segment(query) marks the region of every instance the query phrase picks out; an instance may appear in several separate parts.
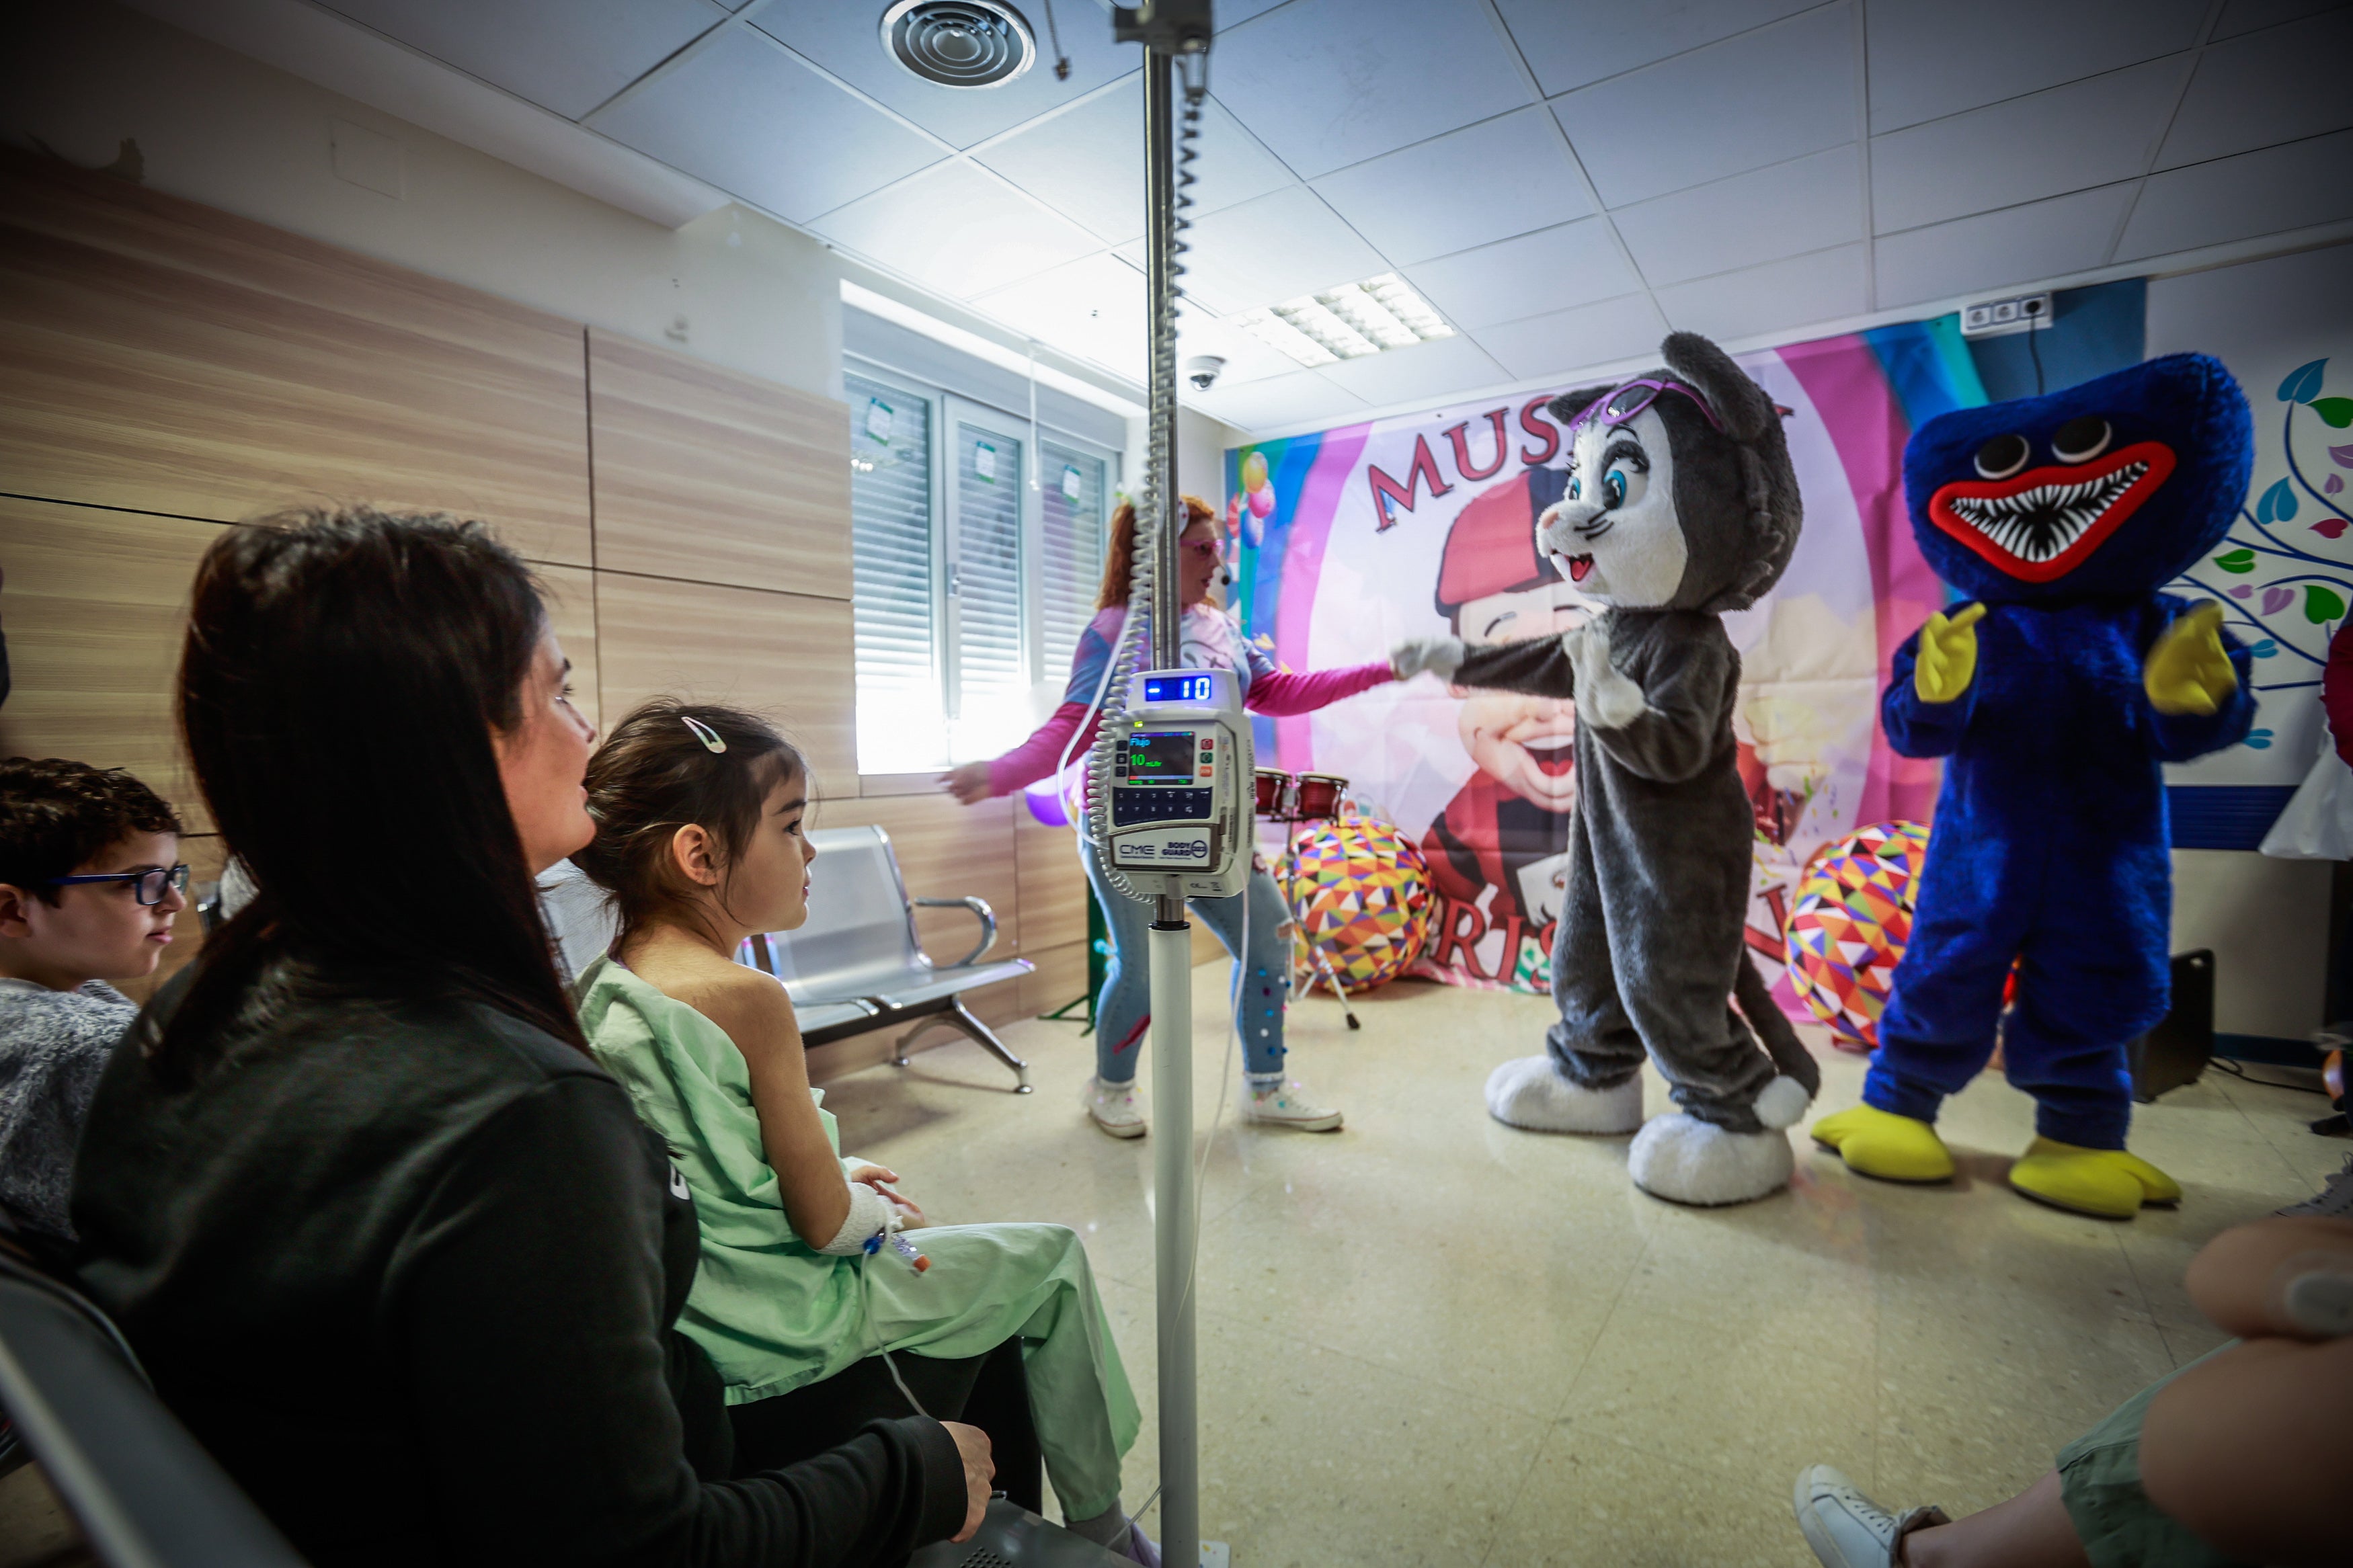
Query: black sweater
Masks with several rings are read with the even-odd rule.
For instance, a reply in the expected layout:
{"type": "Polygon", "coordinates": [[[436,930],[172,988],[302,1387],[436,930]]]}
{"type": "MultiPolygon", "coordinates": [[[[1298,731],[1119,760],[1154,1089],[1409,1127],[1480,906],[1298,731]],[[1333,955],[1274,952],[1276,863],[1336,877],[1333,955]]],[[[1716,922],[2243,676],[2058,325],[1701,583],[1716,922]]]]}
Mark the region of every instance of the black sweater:
{"type": "Polygon", "coordinates": [[[523,1562],[794,1568],[892,1563],[959,1527],[966,1506],[962,1465],[950,1436],[926,1418],[875,1422],[845,1446],[791,1468],[728,1480],[728,1429],[708,1360],[671,1330],[697,1268],[697,1223],[685,1186],[617,1084],[575,1048],[491,1008],[458,1004],[338,1002],[290,1005],[184,1090],[160,1083],[143,1049],[185,986],[183,974],[141,1016],[102,1076],[80,1144],[72,1213],[85,1247],[82,1279],[131,1338],[166,1403],[304,1553],[320,1564],[523,1562]]]}

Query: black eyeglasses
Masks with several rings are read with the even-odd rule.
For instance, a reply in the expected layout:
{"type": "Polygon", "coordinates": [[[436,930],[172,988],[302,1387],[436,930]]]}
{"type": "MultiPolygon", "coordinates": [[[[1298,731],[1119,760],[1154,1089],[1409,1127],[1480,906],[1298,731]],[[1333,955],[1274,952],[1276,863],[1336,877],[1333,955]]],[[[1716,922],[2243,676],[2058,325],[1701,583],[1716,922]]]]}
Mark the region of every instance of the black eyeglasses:
{"type": "Polygon", "coordinates": [[[54,886],[125,881],[132,883],[136,901],[142,906],[153,906],[163,902],[169,891],[175,890],[185,894],[189,885],[191,868],[185,864],[179,864],[168,868],[111,873],[78,875],[50,879],[44,885],[54,886]]]}

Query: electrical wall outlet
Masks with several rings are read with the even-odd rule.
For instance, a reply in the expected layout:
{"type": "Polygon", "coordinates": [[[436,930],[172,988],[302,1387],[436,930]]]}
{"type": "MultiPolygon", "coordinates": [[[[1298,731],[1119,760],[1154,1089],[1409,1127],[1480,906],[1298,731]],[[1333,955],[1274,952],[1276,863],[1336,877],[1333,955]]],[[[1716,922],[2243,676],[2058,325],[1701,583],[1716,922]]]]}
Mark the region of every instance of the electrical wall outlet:
{"type": "Polygon", "coordinates": [[[1965,305],[1960,310],[1961,331],[1965,338],[1989,337],[2052,327],[2053,315],[2052,295],[2046,291],[1965,305]]]}

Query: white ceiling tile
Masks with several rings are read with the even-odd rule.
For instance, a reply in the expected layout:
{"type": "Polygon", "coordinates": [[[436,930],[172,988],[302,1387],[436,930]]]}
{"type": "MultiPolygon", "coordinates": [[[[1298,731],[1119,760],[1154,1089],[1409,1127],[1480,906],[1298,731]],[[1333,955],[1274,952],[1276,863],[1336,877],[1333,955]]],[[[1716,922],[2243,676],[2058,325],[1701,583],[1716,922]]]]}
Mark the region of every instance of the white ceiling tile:
{"type": "Polygon", "coordinates": [[[1207,394],[1187,394],[1185,403],[1249,434],[1273,427],[1326,420],[1338,424],[1359,415],[1368,405],[1360,398],[1326,380],[1314,371],[1302,369],[1286,375],[1234,386],[1220,385],[1207,394]]]}
{"type": "Polygon", "coordinates": [[[1060,39],[1073,68],[1069,81],[1057,81],[1039,7],[1023,10],[1038,31],[1038,58],[1028,72],[1009,82],[985,89],[948,88],[914,76],[887,53],[878,25],[885,0],[860,5],[842,0],[776,0],[752,14],[752,24],[926,130],[962,149],[1066,103],[1137,68],[1141,58],[1137,47],[1115,44],[1099,11],[1085,18],[1069,16],[1060,39]]]}
{"type": "Polygon", "coordinates": [[[950,162],[826,215],[814,226],[825,237],[951,297],[967,300],[1099,249],[1095,238],[967,163],[950,162]]]}
{"type": "Polygon", "coordinates": [[[1600,219],[1591,217],[1405,268],[1405,276],[1457,327],[1469,330],[1617,295],[1641,287],[1600,219]]]}
{"type": "Polygon", "coordinates": [[[860,101],[754,29],[732,25],[692,55],[586,122],[602,133],[796,223],[804,223],[943,157],[935,144],[860,101]]]}
{"type": "Polygon", "coordinates": [[[2116,260],[2135,260],[2208,245],[2353,217],[2353,182],[2346,174],[2353,164],[2353,132],[2344,132],[2159,174],[2149,178],[2128,221],[2116,260]]]}
{"type": "Polygon", "coordinates": [[[1219,373],[1218,385],[1233,386],[1293,373],[1302,368],[1298,362],[1226,321],[1201,311],[1179,311],[1177,360],[1181,371],[1186,360],[1196,355],[1213,355],[1227,361],[1219,373]]]}
{"type": "Polygon", "coordinates": [[[1866,270],[1862,245],[1854,244],[1655,290],[1659,305],[1675,329],[1695,331],[1724,342],[1862,314],[1867,308],[1866,270]]]}
{"type": "Polygon", "coordinates": [[[1655,353],[1668,328],[1648,296],[1636,293],[1482,329],[1473,336],[1517,380],[1562,375],[1600,364],[1655,353]]]}
{"type": "Polygon", "coordinates": [[[1139,270],[1109,253],[1099,253],[1037,274],[971,300],[975,309],[1040,342],[1088,360],[1131,379],[1143,380],[1146,370],[1147,314],[1145,279],[1139,270]]]}
{"type": "Polygon", "coordinates": [[[724,13],[707,0],[323,0],[330,8],[420,51],[570,119],[582,117],[723,18],[724,13]]]}
{"type": "Polygon", "coordinates": [[[2137,182],[2129,182],[1879,237],[1874,246],[1879,308],[1957,296],[2100,267],[2137,182]]]}
{"type": "Polygon", "coordinates": [[[1839,5],[1723,42],[1556,99],[1552,104],[1605,205],[1610,208],[1855,140],[1856,131],[1856,67],[1851,7],[1839,5]]]}
{"type": "Polygon", "coordinates": [[[1808,8],[1818,0],[1684,0],[1673,5],[1630,5],[1616,0],[1498,0],[1499,7],[1516,43],[1546,95],[1555,95],[1693,49],[1808,8]]]}
{"type": "MultiPolygon", "coordinates": [[[[1141,76],[1134,74],[1112,89],[1069,110],[1037,121],[974,155],[1071,219],[1114,244],[1143,234],[1145,196],[1141,76]]],[[[1213,97],[1203,107],[1193,196],[1196,215],[1218,210],[1296,182],[1213,97]]]]}
{"type": "Polygon", "coordinates": [[[2209,8],[2208,0],[1972,0],[1965,5],[1947,0],[1867,0],[1871,130],[1886,132],[2185,49],[2193,45],[2209,8]]]}
{"type": "MultiPolygon", "coordinates": [[[[2158,168],[2170,168],[2353,126],[2353,88],[2346,80],[2348,64],[2353,61],[2353,10],[2338,10],[2208,47],[2158,157],[2158,168]]],[[[2353,173],[2339,173],[2339,180],[2353,183],[2353,173]]]]}
{"type": "Polygon", "coordinates": [[[1325,289],[1388,270],[1387,262],[1308,187],[1293,186],[1196,219],[1188,235],[1186,285],[1220,315],[1325,289]]]}
{"type": "Polygon", "coordinates": [[[1302,177],[1313,177],[1506,111],[1529,101],[1524,80],[1478,0],[1294,0],[1220,37],[1213,57],[1213,77],[1219,98],[1261,142],[1302,177]]]}
{"type": "Polygon", "coordinates": [[[2213,39],[2220,40],[2343,5],[2345,0],[2228,0],[2212,33],[2213,39]]]}
{"type": "Polygon", "coordinates": [[[1655,286],[1724,272],[1863,237],[1861,170],[1856,148],[1852,144],[1622,208],[1611,216],[1643,276],[1655,286]]]}
{"type": "Polygon", "coordinates": [[[2137,176],[2147,169],[2151,153],[2179,96],[2192,57],[2182,53],[1873,138],[1872,152],[1873,218],[1880,233],[1895,231],[2137,176]]]}
{"type": "Polygon", "coordinates": [[[1585,216],[1593,210],[1555,130],[1546,120],[1543,108],[1533,106],[1349,167],[1314,181],[1314,187],[1335,210],[1392,262],[1402,263],[1453,253],[1585,216]]]}
{"type": "Polygon", "coordinates": [[[1285,0],[1217,0],[1214,8],[1214,21],[1220,33],[1229,30],[1275,6],[1283,4],[1285,0]]]}
{"type": "Polygon", "coordinates": [[[1432,400],[1510,380],[1508,374],[1470,338],[1461,336],[1422,342],[1322,367],[1317,374],[1376,406],[1428,397],[1432,400]]]}

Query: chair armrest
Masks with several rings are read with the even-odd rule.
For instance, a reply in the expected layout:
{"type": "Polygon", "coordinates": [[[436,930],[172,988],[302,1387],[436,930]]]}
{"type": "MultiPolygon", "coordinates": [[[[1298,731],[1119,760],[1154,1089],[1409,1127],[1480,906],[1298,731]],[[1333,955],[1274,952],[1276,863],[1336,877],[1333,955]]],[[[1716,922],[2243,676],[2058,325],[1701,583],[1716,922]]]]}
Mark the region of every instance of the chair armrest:
{"type": "Polygon", "coordinates": [[[976,963],[993,949],[998,934],[997,921],[989,904],[978,897],[966,897],[962,899],[912,898],[911,905],[923,908],[964,908],[973,913],[983,924],[983,935],[978,946],[951,967],[961,967],[976,963]]]}

